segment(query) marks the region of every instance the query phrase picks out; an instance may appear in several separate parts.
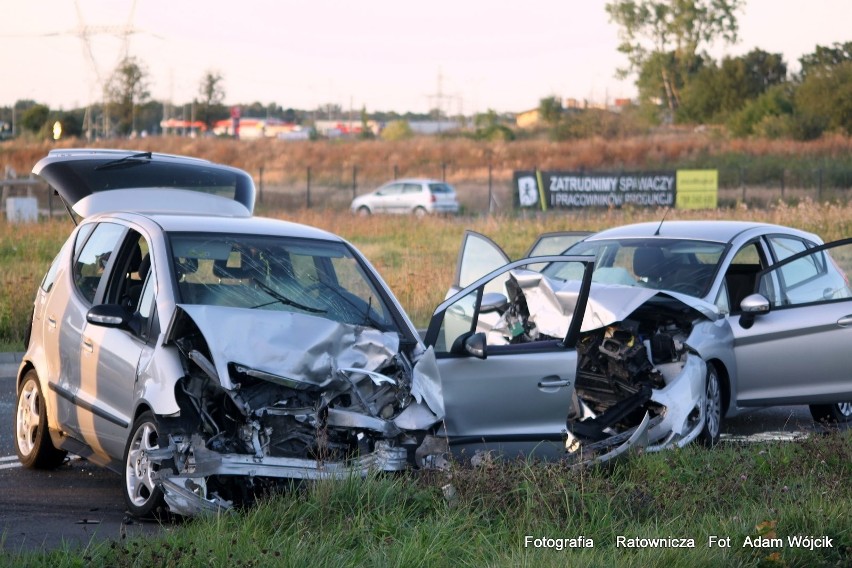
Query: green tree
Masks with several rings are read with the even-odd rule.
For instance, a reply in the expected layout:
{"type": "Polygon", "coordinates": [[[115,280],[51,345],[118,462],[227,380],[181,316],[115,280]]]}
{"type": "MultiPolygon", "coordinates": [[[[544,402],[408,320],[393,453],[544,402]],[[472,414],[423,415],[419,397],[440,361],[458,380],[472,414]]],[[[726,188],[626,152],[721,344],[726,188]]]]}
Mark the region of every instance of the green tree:
{"type": "Polygon", "coordinates": [[[375,138],[375,135],[370,126],[369,116],[365,106],[363,106],[360,112],[360,117],[361,129],[358,135],[359,139],[369,140],[375,138]]]}
{"type": "Polygon", "coordinates": [[[207,70],[202,78],[199,87],[200,102],[198,109],[198,116],[200,120],[204,122],[208,132],[212,131],[212,126],[215,121],[228,116],[227,110],[225,108],[223,103],[225,96],[225,92],[223,82],[223,76],[218,71],[212,70],[207,70]]]}
{"type": "Polygon", "coordinates": [[[816,72],[811,69],[796,90],[794,98],[798,123],[800,130],[793,134],[800,138],[810,138],[818,135],[815,129],[838,131],[852,136],[852,60],[847,60],[816,72]]]}
{"type": "Polygon", "coordinates": [[[801,70],[801,78],[805,79],[809,74],[829,72],[834,67],[846,61],[852,61],[852,42],[841,43],[837,42],[830,46],[821,46],[817,45],[813,53],[804,55],[800,58],[801,70]]]}
{"type": "Polygon", "coordinates": [[[793,108],[793,89],[790,83],[776,85],[771,87],[758,97],[747,102],[743,108],[729,117],[727,125],[731,133],[735,136],[742,137],[754,135],[771,138],[777,138],[791,135],[793,108]]]}
{"type": "Polygon", "coordinates": [[[148,89],[148,72],[143,63],[134,57],[127,57],[121,61],[107,83],[107,98],[110,105],[110,113],[116,121],[115,130],[119,135],[125,135],[137,132],[136,115],[137,106],[146,102],[150,96],[148,89]]]}
{"type": "Polygon", "coordinates": [[[538,109],[540,118],[551,127],[556,126],[562,118],[563,110],[561,99],[555,96],[551,96],[540,99],[538,109]]]}
{"type": "Polygon", "coordinates": [[[681,106],[678,110],[679,119],[687,122],[716,123],[723,122],[732,114],[742,109],[747,102],[758,97],[770,87],[783,83],[786,79],[786,66],[780,53],[771,54],[759,49],[755,49],[745,55],[738,57],[727,57],[722,60],[721,65],[711,64],[703,67],[693,76],[682,92],[681,106]]]}
{"type": "Polygon", "coordinates": [[[514,132],[502,122],[500,117],[496,111],[492,109],[488,109],[487,113],[479,113],[474,116],[474,124],[475,130],[474,137],[479,140],[500,141],[510,141],[515,139],[514,132]]]}
{"type": "MultiPolygon", "coordinates": [[[[619,35],[621,42],[618,49],[628,57],[628,66],[618,72],[623,77],[632,74],[640,75],[646,65],[653,64],[668,108],[674,112],[680,105],[680,86],[688,81],[689,74],[697,68],[705,46],[719,39],[730,43],[736,41],[738,30],[736,12],[744,5],[744,0],[615,0],[605,5],[611,21],[620,26],[619,35]]],[[[640,96],[647,98],[658,96],[656,92],[642,93],[640,88],[640,96]]]]}
{"type": "Polygon", "coordinates": [[[404,120],[396,120],[387,124],[381,132],[381,139],[389,141],[395,141],[407,139],[413,137],[413,132],[408,122],[404,120]]]}
{"type": "Polygon", "coordinates": [[[50,110],[48,106],[41,104],[36,104],[26,109],[21,116],[20,121],[21,126],[26,130],[35,134],[40,132],[48,121],[50,113],[50,110]]]}

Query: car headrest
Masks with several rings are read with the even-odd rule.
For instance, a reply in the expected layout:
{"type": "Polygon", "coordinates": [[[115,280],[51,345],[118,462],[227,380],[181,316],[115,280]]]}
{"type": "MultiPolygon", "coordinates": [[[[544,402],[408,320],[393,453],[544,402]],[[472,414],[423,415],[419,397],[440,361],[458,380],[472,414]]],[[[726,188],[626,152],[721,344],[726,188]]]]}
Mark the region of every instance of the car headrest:
{"type": "Polygon", "coordinates": [[[664,255],[661,249],[656,247],[642,247],[635,250],[633,258],[633,271],[636,276],[651,278],[658,278],[663,275],[665,262],[664,255]]]}

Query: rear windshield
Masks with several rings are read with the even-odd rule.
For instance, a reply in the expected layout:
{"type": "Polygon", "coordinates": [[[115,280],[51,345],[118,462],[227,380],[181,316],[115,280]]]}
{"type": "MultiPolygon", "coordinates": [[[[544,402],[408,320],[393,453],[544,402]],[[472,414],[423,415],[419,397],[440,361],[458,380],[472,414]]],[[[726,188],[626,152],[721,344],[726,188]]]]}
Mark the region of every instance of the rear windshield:
{"type": "Polygon", "coordinates": [[[453,189],[449,185],[441,183],[433,183],[428,185],[431,193],[436,194],[444,194],[453,193],[453,189]]]}
{"type": "Polygon", "coordinates": [[[63,187],[73,203],[90,194],[111,190],[135,188],[172,188],[196,191],[225,197],[242,203],[251,209],[254,191],[252,178],[241,170],[202,161],[182,163],[174,160],[159,158],[155,155],[152,159],[129,159],[122,161],[112,156],[107,156],[102,159],[86,159],[57,162],[46,166],[41,174],[53,187],[63,187]]]}

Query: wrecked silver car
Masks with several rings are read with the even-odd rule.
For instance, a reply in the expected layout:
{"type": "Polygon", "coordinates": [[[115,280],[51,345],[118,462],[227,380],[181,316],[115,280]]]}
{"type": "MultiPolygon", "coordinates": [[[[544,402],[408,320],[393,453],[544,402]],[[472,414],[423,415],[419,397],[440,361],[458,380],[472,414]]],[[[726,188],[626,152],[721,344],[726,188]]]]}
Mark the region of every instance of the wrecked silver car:
{"type": "Polygon", "coordinates": [[[689,338],[715,319],[712,308],[696,309],[675,296],[651,290],[591,283],[592,261],[589,257],[547,256],[513,262],[481,278],[444,302],[436,311],[424,341],[438,354],[446,413],[438,435],[457,451],[495,450],[508,455],[519,452],[542,457],[568,456],[581,461],[609,459],[637,445],[653,450],[687,444],[701,434],[705,426],[704,401],[705,364],[689,345],[689,338]],[[554,274],[547,276],[538,271],[545,264],[554,274]]]}
{"type": "Polygon", "coordinates": [[[688,443],[706,430],[706,364],[698,354],[717,323],[717,310],[676,293],[593,281],[595,262],[592,256],[543,256],[507,264],[471,280],[437,308],[423,341],[378,273],[354,247],[334,234],[297,224],[253,217],[254,185],[246,172],[190,158],[106,150],[57,150],[33,168],[56,189],[79,224],[55,258],[36,293],[30,337],[17,378],[15,441],[19,460],[28,467],[57,468],[69,451],[123,474],[126,506],[133,515],[147,516],[166,511],[182,515],[229,509],[288,480],[321,478],[416,467],[440,467],[450,453],[469,457],[481,450],[586,461],[611,459],[633,447],[661,448],[688,443]]]}
{"type": "Polygon", "coordinates": [[[166,509],[182,515],[229,508],[286,479],[317,478],[373,469],[393,471],[408,467],[419,437],[440,418],[440,388],[433,354],[425,350],[412,325],[377,273],[351,245],[331,234],[305,226],[252,217],[255,187],[243,171],[189,158],[99,150],[54,151],[33,170],[55,187],[80,223],[53,262],[36,295],[31,333],[19,373],[15,439],[19,460],[28,467],[57,467],[68,450],[124,474],[126,507],[136,516],[147,516],[166,509]]]}

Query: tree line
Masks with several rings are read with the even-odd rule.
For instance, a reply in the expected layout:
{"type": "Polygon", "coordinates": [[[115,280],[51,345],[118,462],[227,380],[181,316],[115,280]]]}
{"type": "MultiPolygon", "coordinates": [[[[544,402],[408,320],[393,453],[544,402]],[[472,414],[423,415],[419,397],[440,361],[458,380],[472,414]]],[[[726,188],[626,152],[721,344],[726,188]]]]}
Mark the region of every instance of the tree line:
{"type": "Polygon", "coordinates": [[[708,55],[707,48],[714,43],[732,43],[738,39],[737,13],[744,7],[744,0],[614,0],[605,5],[611,21],[619,26],[620,50],[627,58],[627,65],[618,72],[623,77],[633,74],[639,94],[639,105],[652,120],[675,123],[725,125],[734,136],[790,137],[803,140],[817,138],[825,132],[852,134],[852,42],[817,45],[814,51],[799,58],[800,72],[788,74],[788,64],[780,53],[770,53],[758,48],[738,57],[724,57],[718,62],[708,55]]]}

